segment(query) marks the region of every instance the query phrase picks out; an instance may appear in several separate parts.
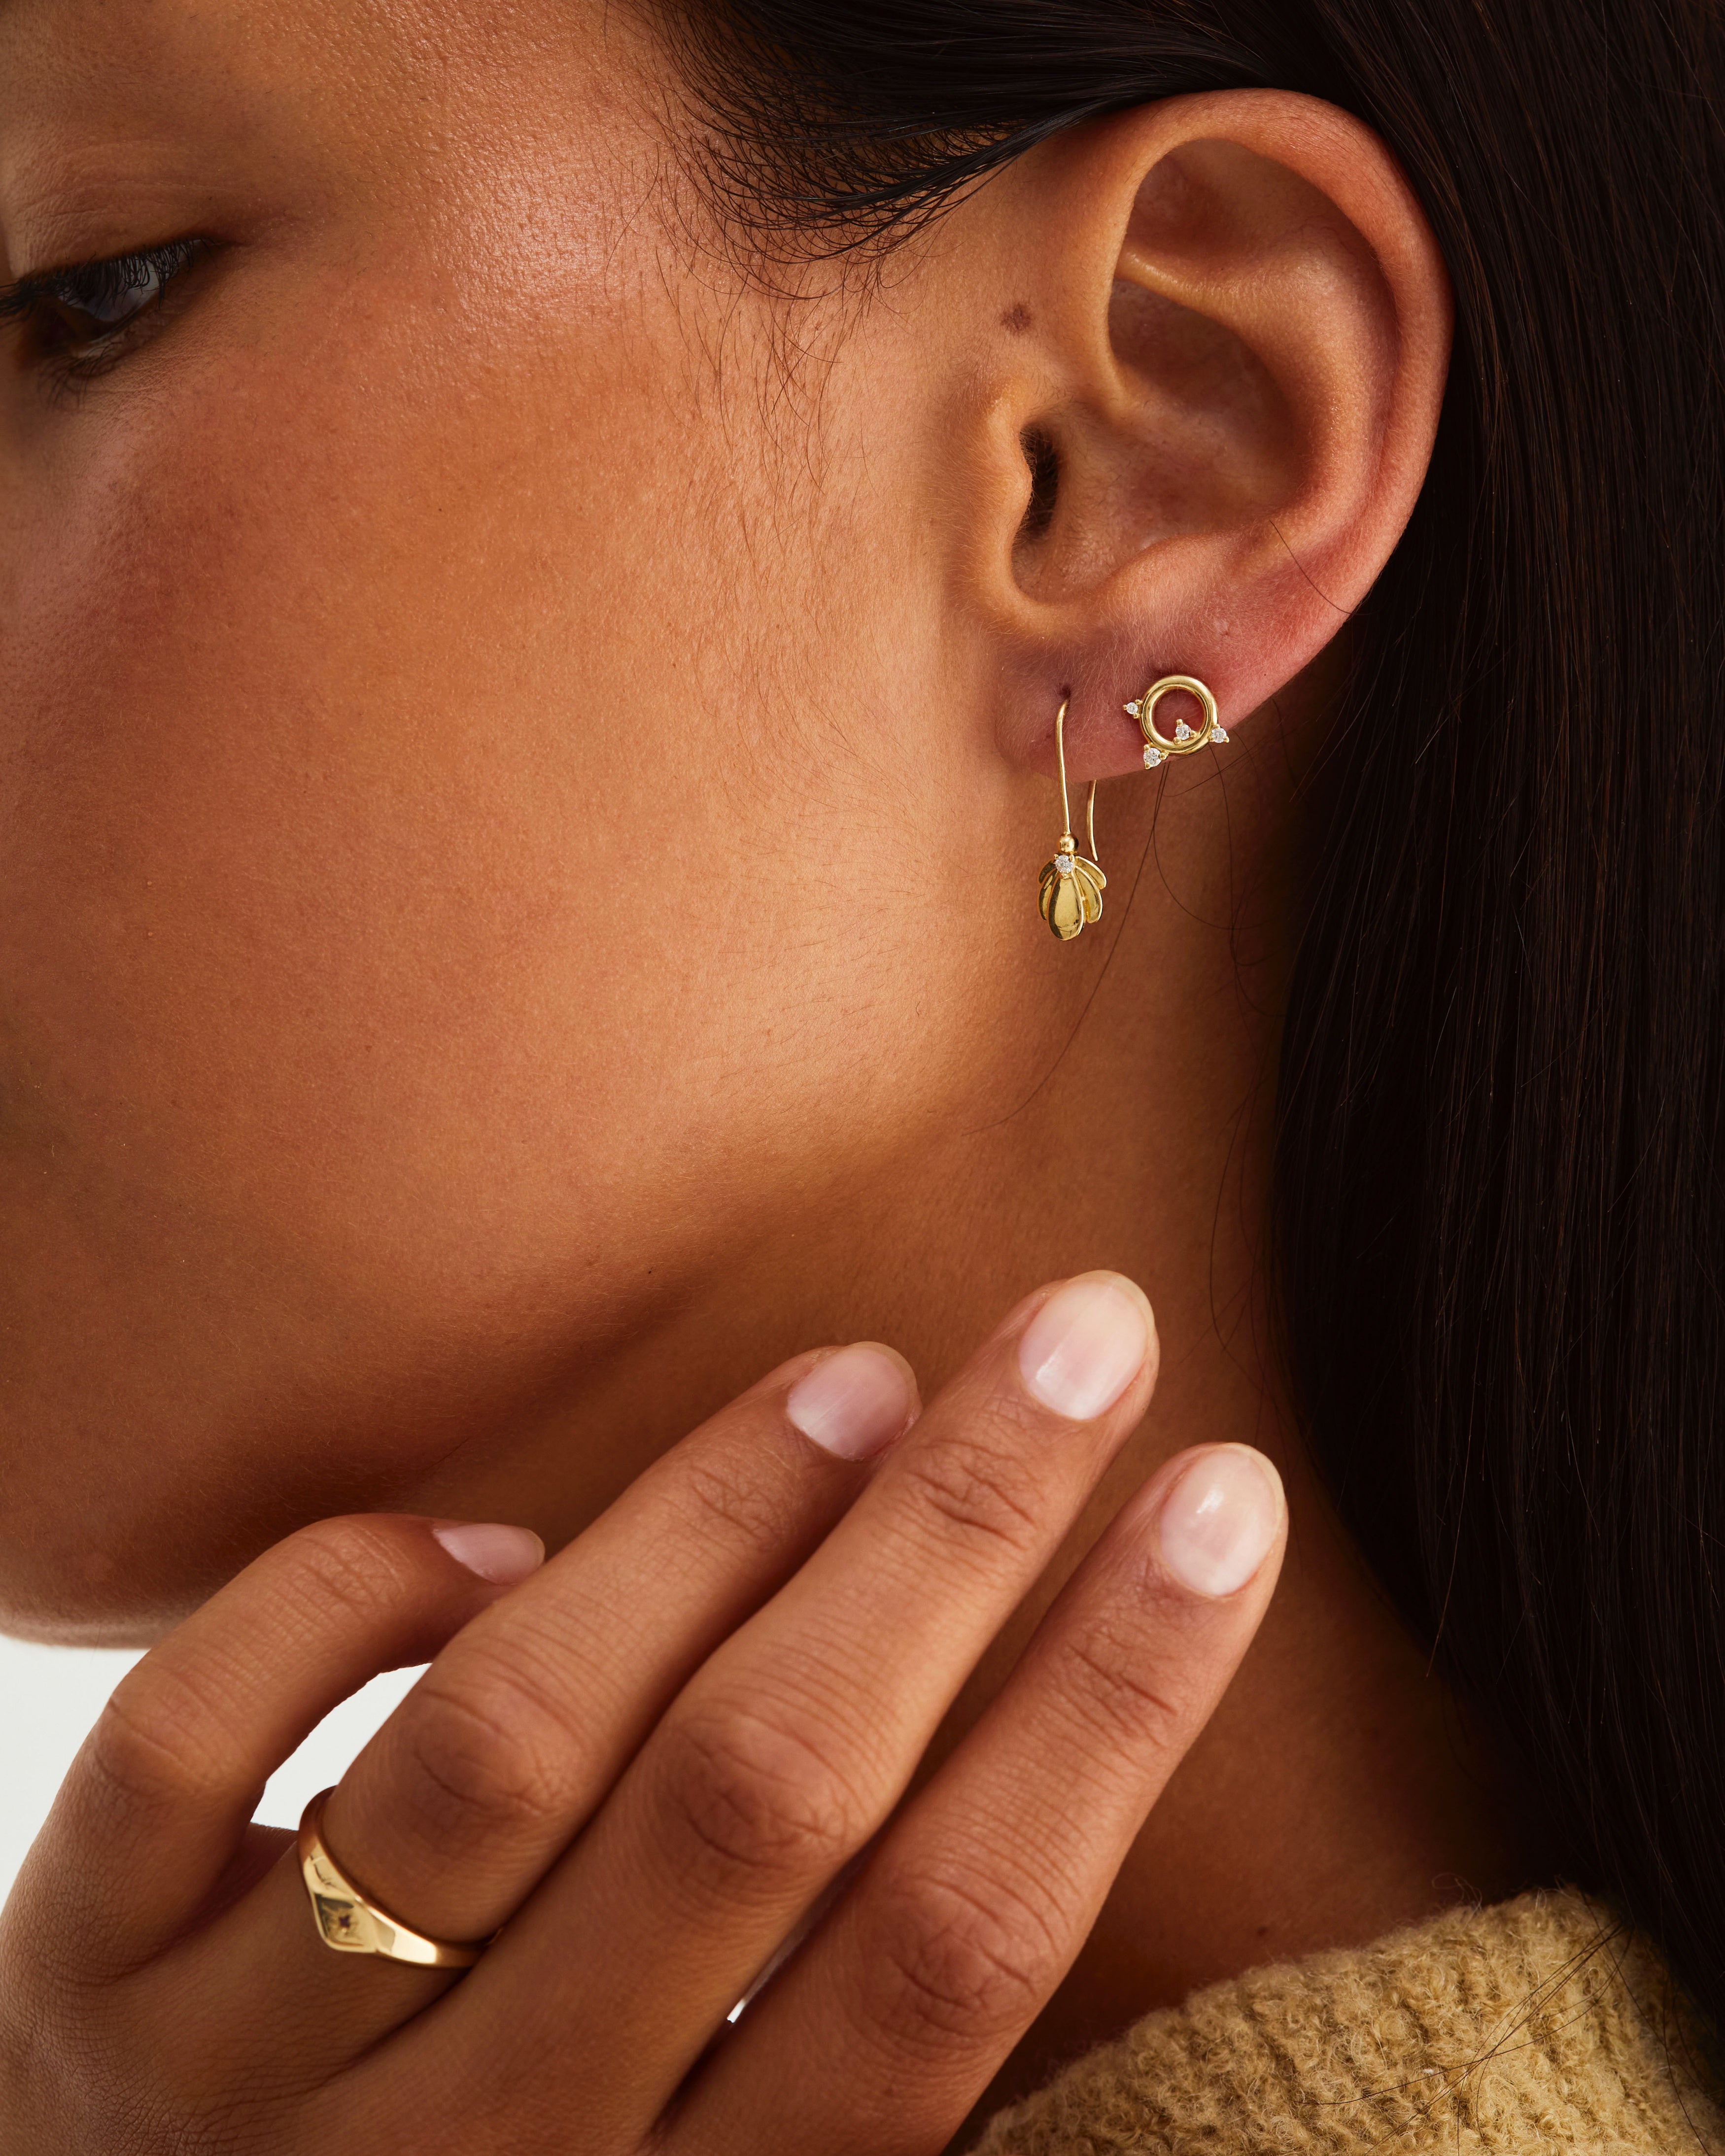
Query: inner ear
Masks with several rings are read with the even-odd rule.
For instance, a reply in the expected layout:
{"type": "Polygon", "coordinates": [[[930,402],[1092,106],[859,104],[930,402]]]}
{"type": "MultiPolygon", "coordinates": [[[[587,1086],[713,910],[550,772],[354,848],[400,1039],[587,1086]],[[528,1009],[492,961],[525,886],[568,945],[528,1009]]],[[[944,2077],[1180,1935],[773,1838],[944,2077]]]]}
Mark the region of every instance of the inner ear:
{"type": "Polygon", "coordinates": [[[1236,142],[1210,138],[1185,141],[1158,160],[1139,183],[1131,211],[1123,255],[1146,257],[1166,275],[1206,280],[1237,276],[1298,243],[1315,228],[1333,232],[1347,223],[1326,193],[1291,168],[1236,142]]]}
{"type": "Polygon", "coordinates": [[[1033,475],[1031,497],[1014,548],[1016,579],[1025,593],[1046,601],[1095,588],[1133,557],[1164,538],[1247,527],[1273,516],[1299,490],[1306,454],[1301,429],[1271,368],[1228,316],[1255,274],[1269,273],[1281,244],[1322,213],[1333,224],[1335,210],[1299,176],[1232,143],[1189,143],[1160,160],[1140,184],[1106,302],[1106,346],[1115,377],[1101,396],[1080,399],[1025,430],[1024,439],[1033,475]]]}
{"type": "MultiPolygon", "coordinates": [[[[1109,305],[1109,341],[1116,363],[1138,390],[1143,418],[1154,430],[1158,456],[1191,469],[1214,459],[1219,490],[1200,522],[1208,526],[1233,503],[1242,511],[1284,498],[1293,478],[1294,429],[1291,413],[1269,371],[1240,336],[1214,319],[1128,277],[1115,278],[1109,305]]],[[[1195,527],[1178,516],[1165,526],[1169,532],[1195,527]]],[[[1189,494],[1183,495],[1189,517],[1195,506],[1189,494]]]]}
{"type": "Polygon", "coordinates": [[[1014,542],[1020,550],[1040,540],[1051,527],[1058,498],[1060,479],[1060,454],[1051,435],[1043,428],[1033,426],[1025,428],[1019,439],[1029,475],[1029,491],[1014,542]]]}

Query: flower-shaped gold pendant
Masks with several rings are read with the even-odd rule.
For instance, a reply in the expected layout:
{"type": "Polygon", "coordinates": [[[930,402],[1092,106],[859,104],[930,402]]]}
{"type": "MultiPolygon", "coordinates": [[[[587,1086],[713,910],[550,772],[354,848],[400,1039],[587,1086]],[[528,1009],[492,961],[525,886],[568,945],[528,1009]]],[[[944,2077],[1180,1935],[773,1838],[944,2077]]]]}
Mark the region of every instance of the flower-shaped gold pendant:
{"type": "Polygon", "coordinates": [[[1106,876],[1096,862],[1076,854],[1075,840],[1064,834],[1055,855],[1040,871],[1039,904],[1041,916],[1058,940],[1065,941],[1076,937],[1086,925],[1093,925],[1101,916],[1106,876]]]}

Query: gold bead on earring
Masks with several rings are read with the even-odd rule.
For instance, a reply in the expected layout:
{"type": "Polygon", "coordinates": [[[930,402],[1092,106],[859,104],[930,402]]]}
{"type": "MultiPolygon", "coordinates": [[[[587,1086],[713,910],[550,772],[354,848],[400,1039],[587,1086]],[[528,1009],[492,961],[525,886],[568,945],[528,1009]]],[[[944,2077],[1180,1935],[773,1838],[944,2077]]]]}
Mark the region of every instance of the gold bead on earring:
{"type": "Polygon", "coordinates": [[[1040,873],[1039,906],[1042,917],[1059,940],[1070,941],[1100,918],[1106,880],[1093,856],[1096,852],[1094,819],[1096,782],[1091,782],[1086,806],[1087,836],[1091,857],[1078,855],[1072,834],[1064,754],[1064,723],[1069,701],[1063,698],[1056,716],[1055,737],[1063,813],[1063,831],[1054,858],[1045,864],[1040,873]]]}

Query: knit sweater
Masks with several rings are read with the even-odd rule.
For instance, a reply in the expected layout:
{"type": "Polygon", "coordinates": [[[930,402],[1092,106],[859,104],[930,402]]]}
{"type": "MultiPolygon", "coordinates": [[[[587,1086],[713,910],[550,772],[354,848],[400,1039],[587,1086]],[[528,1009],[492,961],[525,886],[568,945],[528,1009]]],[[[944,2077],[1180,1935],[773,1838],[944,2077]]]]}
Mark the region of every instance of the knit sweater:
{"type": "Polygon", "coordinates": [[[1532,2156],[1572,2150],[1594,2156],[1725,2156],[1725,2120],[1697,2081],[1682,2008],[1657,1958],[1578,1893],[1531,1894],[1495,1907],[1458,1909],[1363,1949],[1327,1952],[1296,1964],[1263,1968],[1197,1994],[1181,2009],[1155,2013],[988,2125],[978,2153],[981,2156],[1352,2156],[1365,2150],[1450,2156],[1532,2156]]]}

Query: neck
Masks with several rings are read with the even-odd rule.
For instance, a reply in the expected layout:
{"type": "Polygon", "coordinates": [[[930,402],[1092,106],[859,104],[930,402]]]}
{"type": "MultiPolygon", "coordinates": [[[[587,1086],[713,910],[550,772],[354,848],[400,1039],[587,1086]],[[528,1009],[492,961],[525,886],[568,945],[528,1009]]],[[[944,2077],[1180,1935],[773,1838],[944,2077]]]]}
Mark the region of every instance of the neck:
{"type": "Polygon", "coordinates": [[[1097,818],[1111,869],[1103,931],[1061,951],[1060,1010],[1024,1014],[1017,1029],[1055,1044],[1015,1096],[908,1144],[890,1165],[776,1219],[773,1231],[630,1327],[629,1344],[583,1368],[578,1409],[567,1402],[501,1450],[487,1493],[475,1497],[475,1462],[460,1463],[461,1502],[477,1517],[531,1517],[554,1543],[578,1532],[654,1453],[784,1356],[824,1340],[880,1337],[905,1351],[932,1394],[1015,1298],[1039,1282],[1091,1267],[1115,1267],[1142,1282],[1157,1310],[1163,1353],[1156,1399],[1036,1591],[1019,1609],[953,1707],[930,1768],[986,1708],[1057,1589],[1127,1494],[1167,1456],[1196,1442],[1246,1441],[1276,1460],[1289,1492],[1290,1548],[1271,1612],[1225,1701],[1148,1820],[1070,1979],[988,2096],[990,2107],[1043,2080],[1053,2062],[1206,1983],[1268,1961],[1367,1941],[1474,1894],[1496,1900],[1522,1883],[1489,1774],[1459,1732],[1454,1704],[1390,1613],[1337,1527],[1306,1459],[1272,1352],[1263,1250],[1276,1033],[1290,956],[1281,926],[1294,916],[1273,841],[1290,824],[1287,766],[1270,742],[1230,764],[1224,804],[1215,772],[1171,774],[1166,789],[1105,787],[1097,818]]]}

